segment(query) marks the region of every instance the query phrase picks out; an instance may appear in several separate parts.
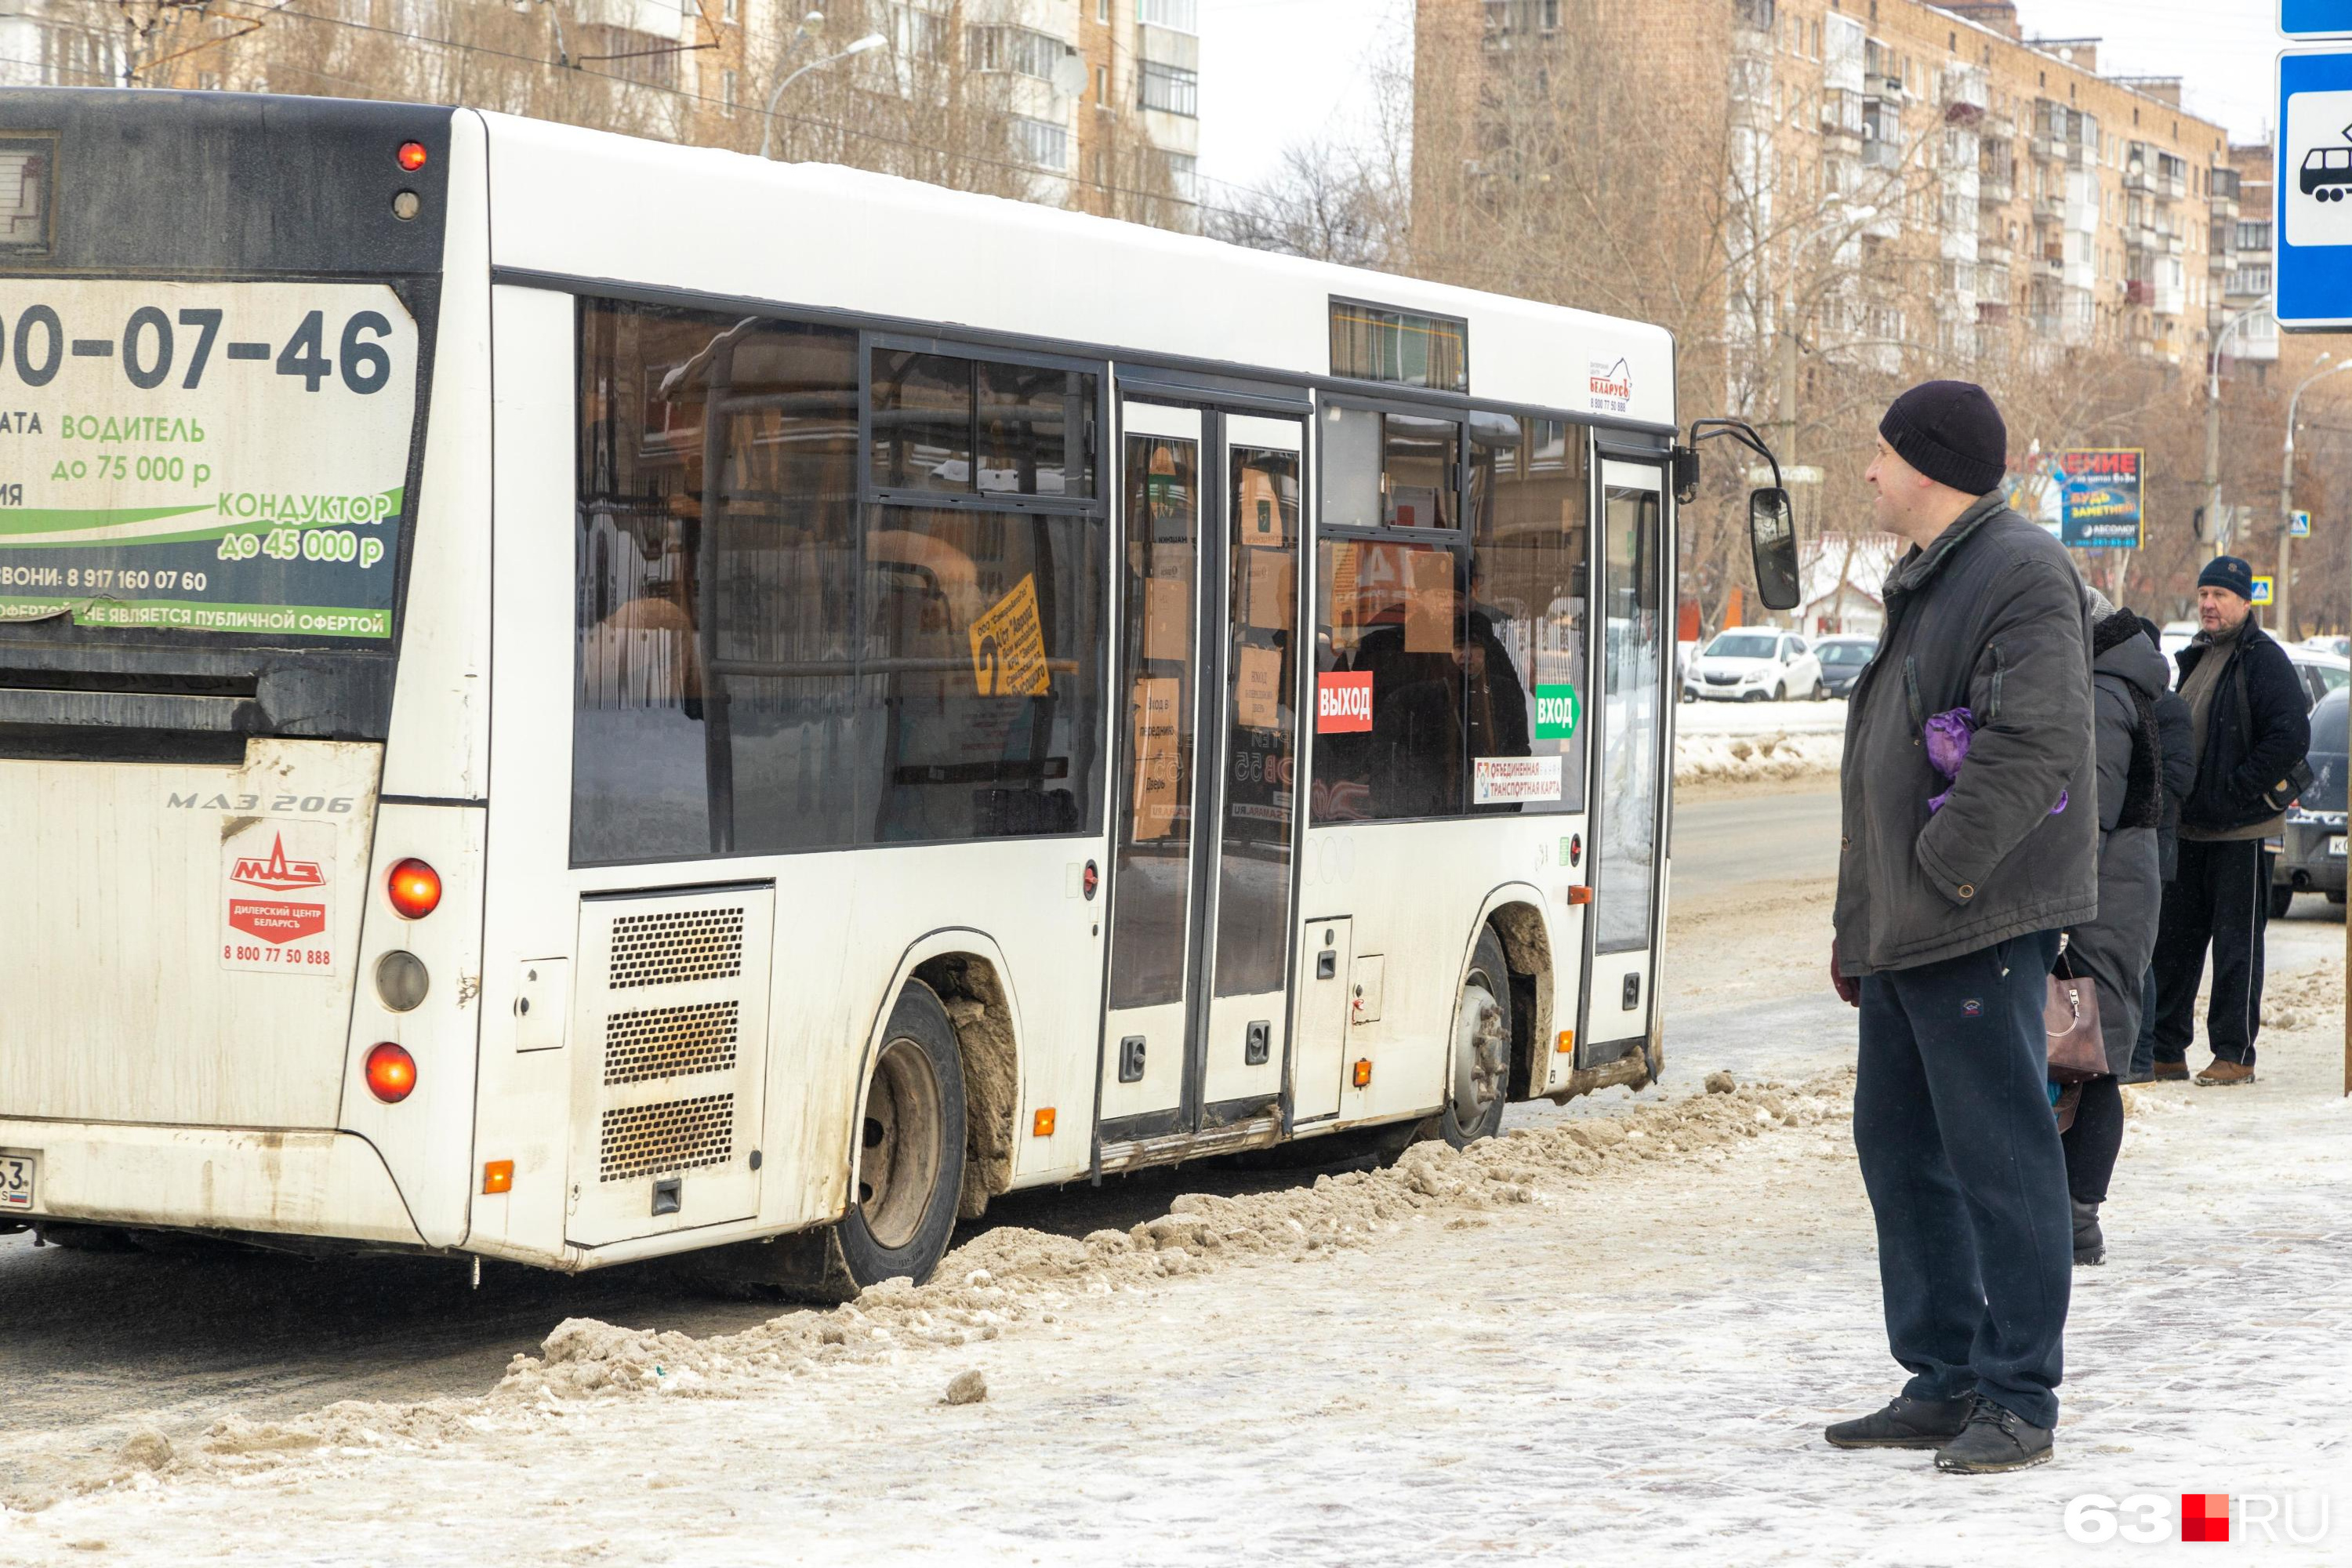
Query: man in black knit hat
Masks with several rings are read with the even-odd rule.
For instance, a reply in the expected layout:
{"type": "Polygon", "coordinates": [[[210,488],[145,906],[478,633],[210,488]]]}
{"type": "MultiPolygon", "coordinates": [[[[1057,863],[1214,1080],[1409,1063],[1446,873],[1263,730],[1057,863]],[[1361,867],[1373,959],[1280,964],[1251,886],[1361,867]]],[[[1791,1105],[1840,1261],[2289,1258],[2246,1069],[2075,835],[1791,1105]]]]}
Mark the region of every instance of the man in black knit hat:
{"type": "Polygon", "coordinates": [[[1843,833],[1832,971],[1841,994],[1862,1010],[1853,1139],[1875,1218],[1889,1348],[1912,1378],[1885,1410],[1827,1429],[1836,1447],[1936,1448],[1937,1468],[1973,1473],[2021,1468],[2051,1458],[2074,1248],[2063,1149],[2047,1095],[2042,1009],[2059,931],[2095,916],[2097,827],[2088,608],[2078,574],[2057,541],[2005,504],[2006,427],[1988,395],[1973,384],[1935,381],[1907,392],[1888,409],[1869,473],[1878,524],[1911,545],[1886,579],[1883,640],[1851,696],[1842,780],[1843,833]],[[1966,758],[1948,783],[1922,738],[1932,718],[1941,737],[1967,736],[1966,758]]]}
{"type": "Polygon", "coordinates": [[[2212,1061],[2196,1076],[2200,1086],[2235,1086],[2252,1080],[2259,1022],[2272,860],[2264,841],[2283,831],[2284,811],[2303,788],[2310,737],[2307,700],[2287,654],[2252,620],[2252,571],[2244,560],[2222,555],[2209,563],[2198,579],[2200,632],[2178,656],[2180,697],[2188,704],[2198,769],[2195,784],[2181,810],[2177,877],[2167,886],[2152,969],[2158,986],[2153,1072],[2158,1080],[2186,1079],[2195,1002],[2210,943],[2214,980],[2206,1020],[2212,1061]]]}

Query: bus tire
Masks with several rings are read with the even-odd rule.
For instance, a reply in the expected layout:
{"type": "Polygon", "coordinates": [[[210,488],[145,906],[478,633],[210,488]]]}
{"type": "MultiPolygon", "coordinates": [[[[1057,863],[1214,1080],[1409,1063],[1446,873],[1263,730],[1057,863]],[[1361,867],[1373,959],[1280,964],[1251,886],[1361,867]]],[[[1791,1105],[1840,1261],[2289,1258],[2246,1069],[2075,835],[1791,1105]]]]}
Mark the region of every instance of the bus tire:
{"type": "Polygon", "coordinates": [[[1513,1037],[1510,974],[1500,942],[1491,926],[1482,929],[1458,996],[1454,1016],[1446,1103],[1440,1116],[1440,1136],[1456,1149],[1497,1134],[1508,1096],[1513,1037]]]}
{"type": "Polygon", "coordinates": [[[902,1276],[922,1285],[946,1251],[954,1229],[966,1156],[966,1103],[957,1033],[936,994],[920,981],[911,981],[900,994],[875,1058],[861,1109],[848,1208],[832,1232],[840,1265],[858,1289],[902,1276]]]}

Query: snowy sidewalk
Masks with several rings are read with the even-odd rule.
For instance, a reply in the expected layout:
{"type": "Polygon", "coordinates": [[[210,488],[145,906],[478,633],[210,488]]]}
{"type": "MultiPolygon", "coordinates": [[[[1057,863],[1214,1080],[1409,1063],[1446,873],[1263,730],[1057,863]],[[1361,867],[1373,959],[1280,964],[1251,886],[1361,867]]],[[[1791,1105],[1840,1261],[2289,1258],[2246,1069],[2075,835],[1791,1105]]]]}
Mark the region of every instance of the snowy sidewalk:
{"type": "MultiPolygon", "coordinates": [[[[1624,1111],[1637,1140],[1555,1127],[1490,1146],[1483,1160],[1410,1157],[1402,1178],[1355,1178],[1174,1216],[1148,1248],[992,1231],[967,1258],[1032,1283],[952,1288],[854,1315],[795,1313],[733,1341],[653,1343],[585,1324],[572,1331],[572,1360],[522,1371],[491,1401],[339,1407],[310,1422],[231,1430],[188,1470],[0,1521],[0,1556],[13,1563],[231,1558],[240,1563],[1139,1563],[1501,1561],[1965,1564],[2114,1559],[2126,1548],[2074,1545],[2062,1528],[2066,1500],[2084,1493],[2327,1492],[2342,1488],[2352,1378],[2352,1208],[2329,973],[2292,982],[2314,1026],[2265,1037],[2263,1079],[2248,1089],[2149,1092],[2134,1116],[2107,1219],[2113,1263],[2077,1273],[2058,1463],[2015,1478],[1942,1478],[1921,1453],[1837,1454],[1819,1442],[1822,1423],[1874,1405],[1900,1382],[1883,1347],[1870,1226],[1840,1103],[1746,1093],[1624,1111]],[[966,1367],[986,1373],[986,1402],[950,1408],[941,1390],[966,1367]],[[600,1379],[668,1392],[591,1392],[600,1379]],[[1238,1241],[1202,1247],[1199,1225],[1238,1241]]],[[[2326,1548],[2261,1547],[2265,1563],[2333,1562],[2326,1548]]],[[[2330,1499],[2340,1547],[2347,1496],[2330,1499]]]]}
{"type": "Polygon", "coordinates": [[[1678,786],[1787,784],[1835,781],[1842,756],[1847,702],[1837,700],[1819,702],[1734,703],[1702,700],[1679,704],[1676,710],[1675,779],[1678,786]]]}

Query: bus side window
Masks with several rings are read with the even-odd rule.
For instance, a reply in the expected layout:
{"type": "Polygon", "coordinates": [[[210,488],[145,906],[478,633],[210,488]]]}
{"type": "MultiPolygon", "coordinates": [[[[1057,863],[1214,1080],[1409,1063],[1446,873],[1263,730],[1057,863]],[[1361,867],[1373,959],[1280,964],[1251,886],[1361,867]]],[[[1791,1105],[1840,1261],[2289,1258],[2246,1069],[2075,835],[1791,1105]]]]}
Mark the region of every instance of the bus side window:
{"type": "Polygon", "coordinates": [[[1398,542],[1339,540],[1318,545],[1317,751],[1312,805],[1313,820],[1398,819],[1456,815],[1462,810],[1464,784],[1464,664],[1456,580],[1463,567],[1457,549],[1398,542]]]}

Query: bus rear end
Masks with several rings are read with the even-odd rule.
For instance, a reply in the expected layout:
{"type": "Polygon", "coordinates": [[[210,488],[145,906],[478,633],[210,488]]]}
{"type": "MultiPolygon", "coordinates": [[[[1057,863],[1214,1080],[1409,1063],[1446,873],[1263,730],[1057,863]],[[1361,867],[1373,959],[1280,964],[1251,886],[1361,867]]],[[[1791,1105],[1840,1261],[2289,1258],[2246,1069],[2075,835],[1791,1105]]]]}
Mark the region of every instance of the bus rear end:
{"type": "Polygon", "coordinates": [[[446,1247],[464,1237],[480,918],[488,545],[478,453],[488,412],[479,131],[446,110],[245,97],[22,89],[0,96],[0,858],[14,884],[0,913],[0,1227],[173,1227],[446,1247]]]}

